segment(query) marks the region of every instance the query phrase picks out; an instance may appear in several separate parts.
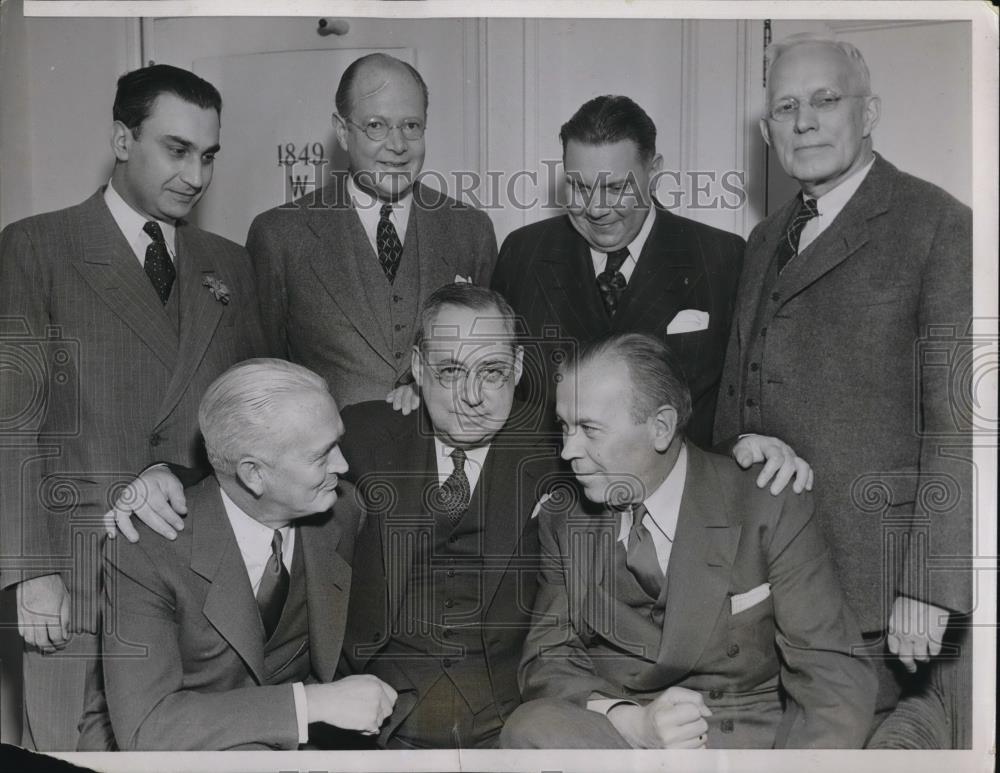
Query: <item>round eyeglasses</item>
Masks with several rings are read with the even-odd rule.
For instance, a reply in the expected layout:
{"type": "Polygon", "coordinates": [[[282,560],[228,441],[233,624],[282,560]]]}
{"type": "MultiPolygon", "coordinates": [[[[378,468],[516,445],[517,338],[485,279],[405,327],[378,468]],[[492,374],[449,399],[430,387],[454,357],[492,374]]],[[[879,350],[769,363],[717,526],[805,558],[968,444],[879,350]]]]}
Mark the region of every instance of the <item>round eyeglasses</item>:
{"type": "MultiPolygon", "coordinates": [[[[808,103],[811,108],[817,112],[822,113],[830,112],[836,109],[843,99],[864,97],[869,95],[839,94],[831,90],[822,89],[813,93],[809,98],[808,103]]],[[[768,108],[768,117],[774,121],[783,122],[793,120],[798,114],[800,103],[798,99],[789,97],[778,100],[768,108]]]]}
{"type": "Polygon", "coordinates": [[[467,383],[470,378],[475,386],[487,390],[498,390],[504,387],[514,375],[514,367],[510,364],[490,363],[485,363],[471,369],[463,365],[454,364],[432,365],[424,359],[425,364],[438,384],[446,388],[453,388],[467,383]]]}
{"type": "Polygon", "coordinates": [[[344,120],[362,131],[368,138],[374,141],[380,141],[386,139],[392,129],[399,128],[404,139],[412,141],[423,137],[425,129],[424,122],[419,119],[413,118],[404,119],[397,124],[390,124],[385,118],[374,116],[367,119],[362,123],[358,123],[348,118],[344,120]]]}

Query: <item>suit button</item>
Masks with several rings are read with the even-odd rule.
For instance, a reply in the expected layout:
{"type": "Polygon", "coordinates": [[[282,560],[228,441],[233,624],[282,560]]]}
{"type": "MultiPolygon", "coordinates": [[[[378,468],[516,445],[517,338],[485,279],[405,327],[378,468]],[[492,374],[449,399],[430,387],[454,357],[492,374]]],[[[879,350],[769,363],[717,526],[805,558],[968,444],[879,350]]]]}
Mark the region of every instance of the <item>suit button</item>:
{"type": "Polygon", "coordinates": [[[780,300],[780,293],[778,292],[773,292],[771,296],[772,301],[776,302],[780,300]]]}
{"type": "Polygon", "coordinates": [[[158,433],[154,433],[149,437],[149,442],[150,446],[155,447],[159,445],[162,439],[161,435],[158,433]]]}
{"type": "Polygon", "coordinates": [[[454,605],[454,601],[451,599],[447,599],[444,603],[445,607],[451,609],[454,605]]]}
{"type": "Polygon", "coordinates": [[[398,360],[402,359],[403,354],[401,353],[403,352],[395,352],[394,355],[395,359],[398,360]]]}
{"type": "Polygon", "coordinates": [[[734,396],[735,394],[735,390],[734,385],[730,384],[728,387],[727,392],[729,396],[734,396]]]}
{"type": "Polygon", "coordinates": [[[765,337],[766,336],[767,328],[766,326],[762,328],[760,334],[761,337],[765,337]]]}
{"type": "Polygon", "coordinates": [[[450,668],[452,664],[452,663],[451,659],[446,658],[442,660],[442,664],[444,668],[450,668]]]}
{"type": "Polygon", "coordinates": [[[753,398],[747,398],[746,402],[746,406],[752,408],[756,405],[756,400],[753,398]]]}
{"type": "Polygon", "coordinates": [[[734,643],[729,646],[727,650],[727,654],[730,658],[734,658],[739,654],[740,650],[739,645],[734,643]]]}
{"type": "Polygon", "coordinates": [[[454,634],[453,630],[450,628],[445,628],[443,631],[443,636],[446,638],[451,638],[454,634]]]}
{"type": "Polygon", "coordinates": [[[725,719],[720,722],[720,728],[721,732],[726,733],[732,733],[734,729],[734,721],[731,719],[725,719]]]}
{"type": "Polygon", "coordinates": [[[455,577],[456,573],[454,569],[448,569],[446,573],[447,577],[451,578],[455,577]]]}
{"type": "Polygon", "coordinates": [[[382,637],[382,636],[381,632],[377,631],[373,634],[372,638],[372,642],[378,642],[382,637]]]}
{"type": "Polygon", "coordinates": [[[397,295],[399,294],[394,294],[392,297],[393,302],[397,303],[401,300],[401,296],[397,295]]]}
{"type": "Polygon", "coordinates": [[[710,699],[714,700],[718,700],[722,698],[723,694],[722,690],[710,690],[709,695],[710,699]]]}
{"type": "Polygon", "coordinates": [[[751,372],[757,372],[759,369],[759,364],[755,362],[750,364],[750,368],[751,372]]]}
{"type": "Polygon", "coordinates": [[[402,330],[403,326],[400,324],[395,324],[394,326],[394,330],[398,332],[402,330]]]}

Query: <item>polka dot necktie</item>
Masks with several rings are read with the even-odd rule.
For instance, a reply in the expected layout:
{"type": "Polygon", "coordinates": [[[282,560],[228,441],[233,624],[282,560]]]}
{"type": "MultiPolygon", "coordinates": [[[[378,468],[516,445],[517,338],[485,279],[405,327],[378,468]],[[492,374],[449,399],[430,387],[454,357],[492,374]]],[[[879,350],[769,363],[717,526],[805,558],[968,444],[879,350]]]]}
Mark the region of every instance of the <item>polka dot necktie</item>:
{"type": "Polygon", "coordinates": [[[383,270],[390,284],[393,284],[402,257],[403,247],[390,217],[393,207],[387,203],[382,205],[380,212],[380,218],[376,232],[376,239],[378,259],[383,270]]]}
{"type": "Polygon", "coordinates": [[[167,304],[176,275],[176,270],[170,257],[162,231],[158,223],[154,221],[147,221],[143,227],[143,231],[152,239],[151,243],[147,246],[144,263],[144,269],[159,297],[163,304],[167,304]]]}
{"type": "Polygon", "coordinates": [[[607,261],[604,269],[596,278],[599,291],[608,315],[613,317],[618,306],[622,294],[626,286],[626,280],[620,269],[630,255],[628,248],[624,248],[607,254],[607,261]]]}
{"type": "Polygon", "coordinates": [[[466,453],[463,449],[457,448],[452,451],[451,457],[454,467],[453,471],[444,483],[437,490],[438,510],[447,516],[452,526],[456,525],[468,508],[471,500],[471,490],[469,481],[464,469],[466,458],[466,453]]]}

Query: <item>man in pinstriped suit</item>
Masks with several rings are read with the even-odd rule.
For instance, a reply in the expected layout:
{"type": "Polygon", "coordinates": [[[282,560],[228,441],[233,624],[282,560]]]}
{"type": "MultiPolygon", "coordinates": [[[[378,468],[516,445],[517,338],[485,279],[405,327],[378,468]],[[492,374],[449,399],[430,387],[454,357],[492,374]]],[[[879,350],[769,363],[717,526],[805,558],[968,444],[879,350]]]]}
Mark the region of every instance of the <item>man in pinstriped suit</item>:
{"type": "Polygon", "coordinates": [[[209,185],[219,141],[221,98],[213,86],[185,70],[158,64],[125,75],[118,81],[111,141],[116,163],[109,185],[78,206],[13,223],[0,236],[0,309],[4,338],[0,388],[3,424],[0,588],[17,588],[19,630],[25,641],[24,679],[25,685],[24,745],[44,750],[100,749],[113,743],[107,723],[95,722],[77,732],[84,707],[85,681],[99,677],[97,608],[103,515],[118,483],[129,478],[128,472],[161,458],[192,465],[200,460],[197,406],[205,387],[228,366],[243,359],[266,353],[249,259],[242,247],[183,222],[209,185]]]}

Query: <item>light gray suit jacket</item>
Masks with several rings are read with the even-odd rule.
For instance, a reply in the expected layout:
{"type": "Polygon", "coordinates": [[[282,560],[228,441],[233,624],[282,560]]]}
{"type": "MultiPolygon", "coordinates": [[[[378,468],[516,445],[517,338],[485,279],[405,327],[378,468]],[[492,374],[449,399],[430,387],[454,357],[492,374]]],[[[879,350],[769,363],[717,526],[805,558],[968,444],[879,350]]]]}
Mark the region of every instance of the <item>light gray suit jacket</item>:
{"type": "MultiPolygon", "coordinates": [[[[376,258],[344,189],[347,179],[341,174],[322,189],[291,204],[279,206],[255,217],[246,242],[257,272],[262,317],[270,347],[325,377],[340,407],[372,399],[381,399],[408,373],[413,327],[401,346],[391,345],[394,332],[386,319],[385,287],[375,287],[373,279],[383,284],[376,258]]],[[[459,276],[487,286],[497,256],[493,225],[486,214],[418,184],[413,187],[413,204],[407,229],[403,260],[419,260],[419,284],[414,310],[418,309],[432,292],[459,276]],[[412,254],[411,244],[416,244],[417,255],[412,254]]]]}

